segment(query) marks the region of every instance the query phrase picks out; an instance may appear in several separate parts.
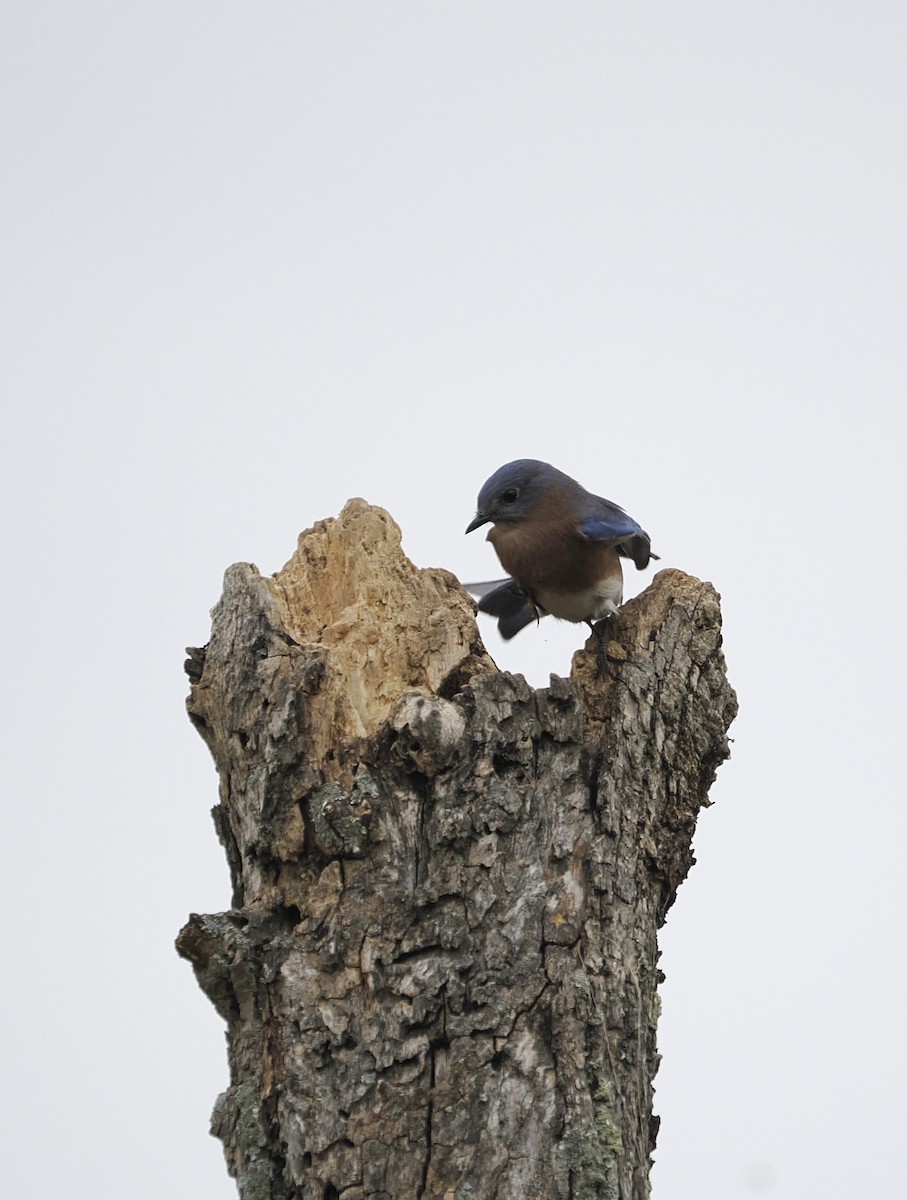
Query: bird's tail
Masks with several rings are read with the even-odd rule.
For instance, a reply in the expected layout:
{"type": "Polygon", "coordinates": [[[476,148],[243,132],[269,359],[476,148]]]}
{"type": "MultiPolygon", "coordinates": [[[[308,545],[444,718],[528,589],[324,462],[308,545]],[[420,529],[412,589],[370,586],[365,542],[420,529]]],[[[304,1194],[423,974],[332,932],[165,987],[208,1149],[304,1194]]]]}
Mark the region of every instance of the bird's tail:
{"type": "Polygon", "coordinates": [[[477,598],[479,611],[498,618],[498,627],[502,637],[508,640],[530,623],[545,614],[544,609],[523,589],[512,579],[508,578],[503,580],[480,583],[468,583],[463,585],[468,592],[477,598]]]}

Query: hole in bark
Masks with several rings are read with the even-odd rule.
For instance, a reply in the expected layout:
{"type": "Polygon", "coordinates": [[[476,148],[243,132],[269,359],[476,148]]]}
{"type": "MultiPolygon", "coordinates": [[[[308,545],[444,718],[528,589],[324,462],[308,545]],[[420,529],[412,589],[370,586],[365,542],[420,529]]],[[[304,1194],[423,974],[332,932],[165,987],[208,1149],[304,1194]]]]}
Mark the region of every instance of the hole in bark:
{"type": "Polygon", "coordinates": [[[509,774],[516,783],[522,784],[526,777],[526,772],[522,764],[502,754],[496,754],[492,756],[492,765],[494,772],[498,775],[509,774]]]}
{"type": "Polygon", "coordinates": [[[204,736],[204,732],[208,729],[208,724],[203,718],[196,714],[190,712],[188,715],[191,722],[199,731],[202,736],[204,736]]]}
{"type": "Polygon", "coordinates": [[[312,1156],[310,1152],[304,1152],[302,1156],[302,1167],[305,1169],[310,1169],[312,1165],[312,1156]]]}
{"type": "Polygon", "coordinates": [[[247,734],[241,731],[240,731],[238,736],[241,747],[244,749],[248,746],[249,738],[247,734]]]}
{"type": "Polygon", "coordinates": [[[500,1070],[503,1065],[505,1057],[505,1052],[501,1050],[494,1053],[490,1060],[491,1067],[495,1070],[500,1070]]]}
{"type": "Polygon", "coordinates": [[[323,1195],[323,1200],[339,1200],[339,1193],[337,1189],[333,1184],[329,1182],[324,1186],[323,1195]]]}

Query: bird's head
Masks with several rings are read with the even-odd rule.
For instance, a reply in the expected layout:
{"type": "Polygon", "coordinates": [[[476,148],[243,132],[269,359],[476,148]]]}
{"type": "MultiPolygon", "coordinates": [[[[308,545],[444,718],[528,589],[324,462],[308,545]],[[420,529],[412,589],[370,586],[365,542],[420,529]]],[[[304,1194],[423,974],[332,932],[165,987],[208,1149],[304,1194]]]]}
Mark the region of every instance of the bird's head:
{"type": "Polygon", "coordinates": [[[478,496],[476,515],[466,529],[466,534],[487,523],[518,523],[531,514],[553,484],[574,483],[569,478],[549,464],[534,459],[520,459],[501,466],[485,483],[478,496]]]}

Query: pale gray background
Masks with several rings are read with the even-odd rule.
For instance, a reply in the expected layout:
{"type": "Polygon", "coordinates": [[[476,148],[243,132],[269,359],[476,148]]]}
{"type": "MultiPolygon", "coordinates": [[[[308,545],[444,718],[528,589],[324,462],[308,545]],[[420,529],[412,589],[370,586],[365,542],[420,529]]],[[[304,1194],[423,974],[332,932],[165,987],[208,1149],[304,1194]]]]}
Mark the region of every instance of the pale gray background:
{"type": "MultiPolygon", "coordinates": [[[[727,661],[742,704],[733,748],[695,838],[699,860],[665,927],[655,1200],[901,1197],[904,1188],[903,721],[903,436],[907,181],[907,6],[899,2],[505,3],[4,2],[0,15],[3,180],[4,794],[4,1194],[223,1200],[235,1194],[206,1121],[227,1078],[221,1024],[171,944],[187,913],[228,906],[228,874],[207,813],[217,797],[213,766],[183,713],[182,646],[204,643],[226,565],[248,559],[270,573],[291,556],[297,532],[359,494],[393,512],[413,561],[484,579],[499,573],[483,535],[462,536],[484,477],[511,457],[542,456],[625,507],[649,529],[663,562],[713,580],[724,597],[727,661]]],[[[584,630],[547,621],[491,653],[538,685],[566,670],[584,630]]]]}

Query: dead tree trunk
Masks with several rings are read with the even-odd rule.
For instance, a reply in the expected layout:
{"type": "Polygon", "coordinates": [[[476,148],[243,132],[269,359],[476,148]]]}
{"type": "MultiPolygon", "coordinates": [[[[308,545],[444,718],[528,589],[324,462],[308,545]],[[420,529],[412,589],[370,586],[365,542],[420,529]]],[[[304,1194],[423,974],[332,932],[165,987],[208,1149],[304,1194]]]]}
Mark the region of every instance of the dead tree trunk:
{"type": "Polygon", "coordinates": [[[387,514],[358,500],[302,535],[294,558],[272,579],[246,564],[229,569],[207,649],[190,658],[190,716],[214,755],[221,782],[215,822],[232,870],[233,910],[189,919],[177,944],[228,1027],[231,1086],[217,1101],[212,1122],[244,1200],[563,1200],[643,1200],[657,1124],[652,1111],[658,973],[656,932],[692,862],[691,836],[717,767],[728,754],[726,730],[737,708],[722,659],[718,597],[711,586],[669,569],[620,612],[609,628],[611,661],[600,671],[594,647],[576,654],[571,675],[540,691],[496,669],[480,643],[469,598],[444,570],[417,570],[401,552],[399,530],[387,514]]]}

